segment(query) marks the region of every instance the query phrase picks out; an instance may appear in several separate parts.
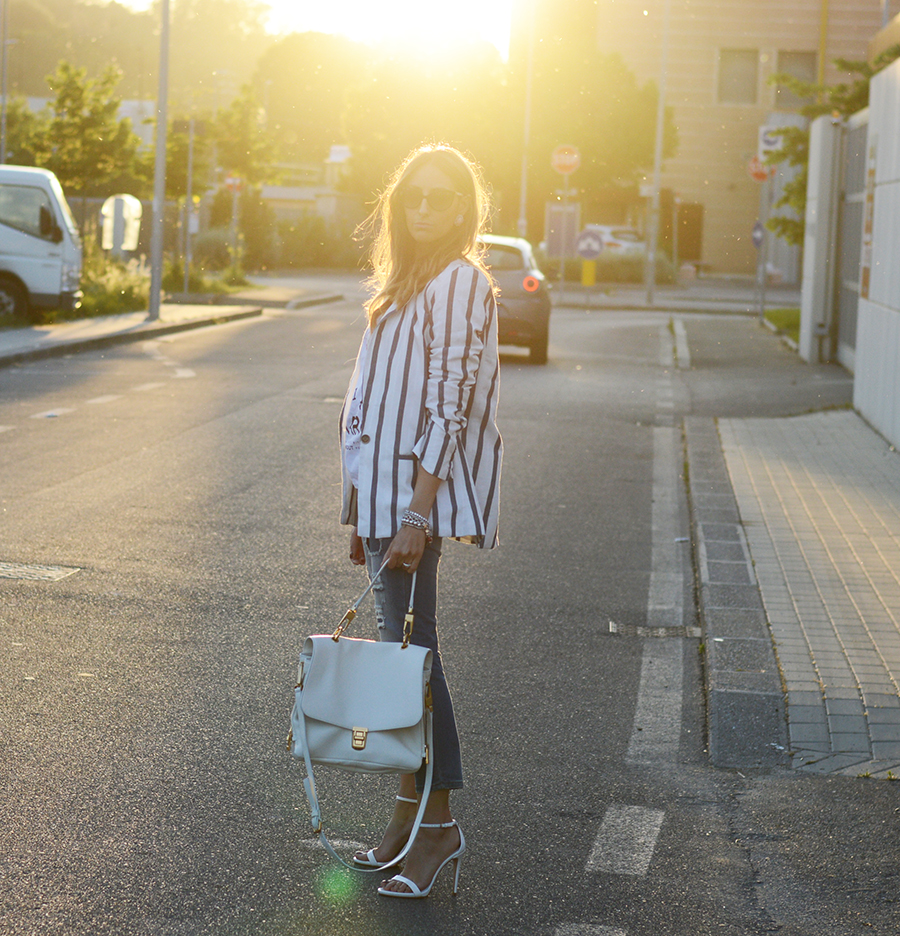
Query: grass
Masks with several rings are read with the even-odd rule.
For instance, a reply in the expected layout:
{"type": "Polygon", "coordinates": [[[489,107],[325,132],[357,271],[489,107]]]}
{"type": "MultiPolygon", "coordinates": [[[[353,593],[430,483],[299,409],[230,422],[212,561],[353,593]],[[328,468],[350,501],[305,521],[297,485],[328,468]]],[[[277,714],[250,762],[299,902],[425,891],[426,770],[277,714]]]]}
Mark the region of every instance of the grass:
{"type": "Polygon", "coordinates": [[[799,343],[800,323],[800,308],[778,308],[769,310],[765,314],[766,319],[780,332],[785,334],[796,343],[799,343]]]}

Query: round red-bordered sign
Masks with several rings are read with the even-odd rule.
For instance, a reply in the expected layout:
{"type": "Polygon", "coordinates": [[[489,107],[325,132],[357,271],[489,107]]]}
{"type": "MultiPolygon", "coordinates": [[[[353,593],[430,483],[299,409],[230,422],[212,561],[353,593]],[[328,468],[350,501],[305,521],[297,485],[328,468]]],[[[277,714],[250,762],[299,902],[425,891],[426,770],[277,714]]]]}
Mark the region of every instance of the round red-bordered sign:
{"type": "Polygon", "coordinates": [[[578,169],[580,165],[580,153],[577,147],[566,145],[560,145],[555,148],[551,155],[551,165],[554,170],[563,175],[569,175],[578,169]]]}
{"type": "Polygon", "coordinates": [[[748,163],[748,171],[751,177],[758,182],[764,182],[774,174],[774,167],[769,166],[760,160],[758,156],[753,156],[748,163]]]}

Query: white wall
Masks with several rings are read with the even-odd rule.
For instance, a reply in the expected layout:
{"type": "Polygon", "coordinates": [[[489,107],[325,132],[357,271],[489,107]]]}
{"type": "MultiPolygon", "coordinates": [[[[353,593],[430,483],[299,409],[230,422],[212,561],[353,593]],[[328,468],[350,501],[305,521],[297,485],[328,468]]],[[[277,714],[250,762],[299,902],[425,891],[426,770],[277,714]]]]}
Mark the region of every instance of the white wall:
{"type": "MultiPolygon", "coordinates": [[[[872,78],[870,98],[869,149],[874,149],[874,212],[871,248],[868,296],[860,295],[855,365],[854,406],[875,428],[895,445],[900,446],[900,59],[872,78]]],[[[863,248],[863,267],[867,261],[865,242],[863,248]]]]}
{"type": "Polygon", "coordinates": [[[838,184],[841,170],[839,165],[841,128],[828,116],[821,116],[811,124],[810,135],[801,300],[801,317],[798,350],[804,360],[815,363],[822,359],[823,342],[832,325],[833,313],[835,246],[838,206],[838,184]]]}

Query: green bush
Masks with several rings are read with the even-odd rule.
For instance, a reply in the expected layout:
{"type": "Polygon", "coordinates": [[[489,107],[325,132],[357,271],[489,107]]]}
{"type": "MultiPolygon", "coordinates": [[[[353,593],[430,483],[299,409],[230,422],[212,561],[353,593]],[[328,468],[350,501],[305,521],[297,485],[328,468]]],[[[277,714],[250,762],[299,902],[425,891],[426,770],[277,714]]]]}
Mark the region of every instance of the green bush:
{"type": "Polygon", "coordinates": [[[800,324],[800,317],[801,313],[799,308],[779,308],[767,310],[765,314],[766,319],[780,332],[785,334],[795,342],[799,342],[800,324]]]}
{"type": "Polygon", "coordinates": [[[84,241],[81,287],[84,294],[81,307],[71,312],[59,310],[48,310],[39,317],[41,321],[47,323],[58,321],[138,311],[147,309],[149,300],[150,273],[143,257],[124,262],[105,255],[94,239],[87,237],[84,241]]]}
{"type": "Polygon", "coordinates": [[[353,268],[359,266],[367,245],[349,236],[340,236],[330,232],[323,217],[308,212],[295,219],[281,221],[278,226],[278,265],[284,268],[353,268]]]}
{"type": "MultiPolygon", "coordinates": [[[[227,292],[227,287],[221,278],[206,276],[192,263],[189,277],[187,293],[219,294],[227,292]]],[[[184,267],[180,258],[166,262],[162,280],[162,289],[168,293],[184,293],[184,267]]]]}
{"type": "Polygon", "coordinates": [[[228,228],[213,228],[195,236],[192,240],[193,265],[201,272],[212,271],[218,272],[227,268],[232,262],[232,254],[228,228]]]}
{"type": "MultiPolygon", "coordinates": [[[[626,284],[641,284],[644,280],[644,259],[643,255],[631,256],[602,256],[596,260],[596,283],[601,284],[607,283],[626,284]]],[[[658,252],[656,263],[656,284],[673,284],[677,281],[674,266],[668,256],[662,252],[658,252]]],[[[583,259],[567,259],[565,263],[565,282],[580,282],[582,277],[583,259]]],[[[555,282],[559,280],[560,264],[558,259],[539,259],[539,264],[548,279],[555,282]]]]}

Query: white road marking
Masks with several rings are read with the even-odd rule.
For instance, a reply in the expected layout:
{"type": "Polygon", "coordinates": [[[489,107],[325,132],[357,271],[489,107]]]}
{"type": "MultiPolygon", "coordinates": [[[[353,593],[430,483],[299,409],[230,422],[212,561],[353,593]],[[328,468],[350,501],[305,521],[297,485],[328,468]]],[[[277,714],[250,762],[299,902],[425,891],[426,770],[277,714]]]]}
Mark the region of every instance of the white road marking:
{"type": "Polygon", "coordinates": [[[627,931],[623,929],[599,925],[571,923],[557,926],[554,930],[554,936],[627,936],[627,931]]]}
{"type": "Polygon", "coordinates": [[[0,425],[0,433],[13,430],[16,427],[12,426],[6,426],[0,425]]]}
{"type": "MultiPolygon", "coordinates": [[[[367,850],[364,843],[340,839],[329,839],[332,846],[337,849],[353,852],[367,850]]],[[[324,855],[326,853],[318,838],[314,839],[304,839],[293,842],[293,847],[296,847],[321,851],[324,855]]]]}
{"type": "MultiPolygon", "coordinates": [[[[649,628],[683,627],[684,620],[683,574],[682,570],[684,543],[679,531],[677,494],[680,481],[678,473],[680,462],[677,429],[670,427],[655,427],[653,431],[653,453],[651,571],[646,622],[649,628]]],[[[671,765],[677,763],[682,715],[683,677],[683,639],[679,638],[645,639],[634,726],[626,755],[626,763],[634,765],[671,765]]]]}
{"type": "Polygon", "coordinates": [[[42,419],[55,418],[61,415],[73,412],[73,408],[58,407],[60,408],[53,409],[32,415],[32,419],[42,419]]]}
{"type": "Polygon", "coordinates": [[[664,811],[646,807],[612,804],[607,810],[586,865],[586,872],[637,876],[646,876],[665,815],[664,811]]]}
{"type": "Polygon", "coordinates": [[[674,427],[660,426],[653,429],[653,471],[651,525],[652,530],[650,587],[648,599],[647,626],[683,626],[683,589],[682,556],[684,547],[677,542],[679,537],[677,491],[679,482],[678,469],[680,464],[677,431],[674,427]]]}
{"type": "Polygon", "coordinates": [[[675,349],[672,335],[667,325],[660,325],[659,329],[660,343],[658,363],[665,368],[672,368],[675,364],[675,349]]]}
{"type": "Polygon", "coordinates": [[[151,382],[145,384],[139,385],[132,388],[133,391],[138,392],[142,392],[152,390],[161,387],[165,386],[166,384],[162,382],[151,382]]]}
{"type": "Polygon", "coordinates": [[[645,639],[639,688],[633,729],[625,759],[627,764],[660,766],[676,764],[678,760],[682,715],[683,675],[683,638],[645,639]]]}
{"type": "Polygon", "coordinates": [[[95,405],[108,403],[120,399],[122,395],[114,394],[107,394],[88,400],[87,404],[95,405]]]}
{"type": "Polygon", "coordinates": [[[690,369],[691,365],[690,354],[685,327],[683,319],[679,317],[675,317],[673,321],[675,337],[676,355],[677,365],[679,369],[690,369]]]}
{"type": "Polygon", "coordinates": [[[188,368],[177,368],[173,376],[175,378],[192,378],[196,376],[196,373],[192,370],[188,368]]]}

